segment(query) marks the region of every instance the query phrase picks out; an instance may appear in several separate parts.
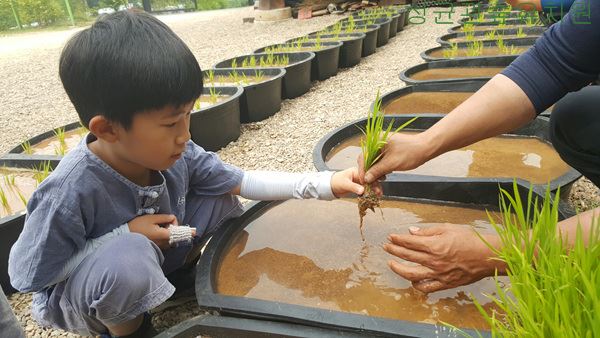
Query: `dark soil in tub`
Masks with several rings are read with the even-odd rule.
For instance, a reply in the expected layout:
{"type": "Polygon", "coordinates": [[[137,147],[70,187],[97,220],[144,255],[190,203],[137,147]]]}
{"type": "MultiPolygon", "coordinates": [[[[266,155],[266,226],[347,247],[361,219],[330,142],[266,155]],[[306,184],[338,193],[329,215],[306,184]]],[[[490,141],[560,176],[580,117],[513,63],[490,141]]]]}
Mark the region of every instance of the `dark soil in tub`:
{"type": "MultiPolygon", "coordinates": [[[[535,137],[495,137],[481,141],[469,146],[443,154],[427,162],[418,168],[402,173],[437,176],[483,178],[521,178],[536,184],[545,184],[559,177],[568,172],[570,168],[560,157],[551,145],[535,137]]],[[[344,169],[356,165],[356,158],[361,153],[360,146],[360,134],[346,140],[331,150],[326,159],[327,166],[332,169],[344,169]]]]}
{"type": "Polygon", "coordinates": [[[474,94],[473,92],[414,92],[394,99],[383,107],[383,111],[387,114],[408,114],[431,113],[448,113],[474,94]]]}
{"type": "MultiPolygon", "coordinates": [[[[481,54],[474,56],[478,57],[487,56],[510,55],[516,55],[521,54],[526,51],[530,47],[526,46],[515,46],[516,53],[511,54],[504,52],[499,48],[495,46],[484,46],[481,54]]],[[[444,55],[443,49],[439,49],[427,54],[431,57],[444,58],[449,58],[449,59],[457,57],[473,57],[473,55],[468,55],[468,48],[458,48],[457,54],[450,57],[444,55]]]]}
{"type": "Polygon", "coordinates": [[[436,80],[440,79],[463,78],[492,77],[502,71],[506,67],[452,67],[450,68],[432,68],[420,71],[414,74],[410,75],[410,78],[417,80],[436,80]]]}
{"type": "Polygon", "coordinates": [[[482,294],[495,292],[494,280],[487,278],[467,286],[426,295],[413,289],[410,282],[398,276],[389,269],[386,261],[393,258],[380,247],[390,233],[407,233],[408,226],[417,225],[425,227],[441,223],[464,224],[486,231],[492,231],[485,211],[477,208],[445,204],[432,204],[396,199],[382,201],[383,219],[380,212],[370,213],[365,217],[365,242],[361,238],[358,227],[357,205],[355,200],[338,200],[330,202],[312,200],[283,202],[261,215],[232,240],[219,265],[216,282],[218,292],[222,294],[267,300],[380,317],[430,323],[447,322],[459,327],[485,329],[487,325],[469,298],[471,293],[489,310],[493,307],[482,294]]]}

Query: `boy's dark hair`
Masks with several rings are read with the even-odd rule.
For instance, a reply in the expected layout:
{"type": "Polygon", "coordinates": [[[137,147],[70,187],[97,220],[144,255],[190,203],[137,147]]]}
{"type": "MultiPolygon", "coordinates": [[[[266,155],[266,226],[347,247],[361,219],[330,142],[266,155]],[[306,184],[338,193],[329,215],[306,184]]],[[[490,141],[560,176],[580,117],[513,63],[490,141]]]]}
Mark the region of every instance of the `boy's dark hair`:
{"type": "Polygon", "coordinates": [[[202,72],[193,54],[181,39],[166,25],[152,16],[143,12],[133,11],[121,11],[98,19],[91,27],[76,34],[66,45],[61,54],[59,72],[63,85],[77,112],[83,125],[89,128],[89,122],[94,116],[101,115],[112,121],[117,122],[127,129],[131,127],[134,115],[146,110],[163,108],[167,105],[179,106],[191,102],[200,96],[202,89],[202,72]]]}

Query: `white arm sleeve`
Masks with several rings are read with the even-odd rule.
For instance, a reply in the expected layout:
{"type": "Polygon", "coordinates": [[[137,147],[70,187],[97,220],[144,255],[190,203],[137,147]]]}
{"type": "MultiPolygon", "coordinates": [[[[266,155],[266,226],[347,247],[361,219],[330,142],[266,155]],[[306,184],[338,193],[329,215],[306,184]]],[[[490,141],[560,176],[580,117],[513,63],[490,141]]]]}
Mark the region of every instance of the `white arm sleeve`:
{"type": "Polygon", "coordinates": [[[129,225],[126,223],[99,237],[87,240],[83,249],[79,251],[67,261],[61,270],[57,275],[47,286],[53,285],[67,279],[70,275],[86,257],[96,250],[96,249],[109,240],[122,234],[129,233],[129,225]]]}
{"type": "Polygon", "coordinates": [[[259,171],[245,171],[241,185],[240,196],[245,198],[255,200],[279,200],[316,198],[324,200],[331,200],[336,198],[331,189],[331,179],[334,172],[304,173],[306,174],[259,171]]]}

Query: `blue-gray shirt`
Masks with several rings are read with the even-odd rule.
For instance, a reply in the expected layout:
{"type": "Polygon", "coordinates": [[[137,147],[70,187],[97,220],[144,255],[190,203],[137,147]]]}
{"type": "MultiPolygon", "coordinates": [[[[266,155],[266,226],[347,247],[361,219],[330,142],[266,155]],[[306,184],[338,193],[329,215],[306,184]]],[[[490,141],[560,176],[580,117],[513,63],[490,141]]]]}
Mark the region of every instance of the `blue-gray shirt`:
{"type": "Polygon", "coordinates": [[[168,170],[157,173],[153,179],[156,185],[146,187],[138,186],[118,173],[89,150],[87,144],[96,138],[89,134],[77,147],[67,154],[53,172],[34,193],[28,204],[25,226],[17,241],[12,248],[9,259],[9,273],[12,285],[21,292],[40,291],[49,283],[73,254],[84,247],[86,240],[99,237],[141,215],[154,213],[173,214],[181,221],[185,219],[186,197],[190,194],[197,196],[218,196],[228,193],[242,181],[244,171],[233,166],[223,163],[215,153],[205,151],[190,140],[182,157],[168,170]]]}

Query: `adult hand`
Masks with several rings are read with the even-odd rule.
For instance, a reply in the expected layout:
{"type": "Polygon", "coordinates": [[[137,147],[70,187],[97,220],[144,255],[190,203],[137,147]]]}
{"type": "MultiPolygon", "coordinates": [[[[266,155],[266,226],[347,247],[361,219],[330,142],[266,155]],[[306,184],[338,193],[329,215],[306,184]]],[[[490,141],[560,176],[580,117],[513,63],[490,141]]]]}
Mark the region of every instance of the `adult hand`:
{"type": "MultiPolygon", "coordinates": [[[[444,224],[427,228],[409,227],[409,234],[392,234],[388,237],[389,243],[384,245],[384,249],[389,253],[406,261],[419,264],[419,265],[400,263],[393,260],[388,261],[389,267],[400,276],[411,281],[415,289],[428,293],[469,284],[489,276],[493,276],[497,268],[499,274],[504,274],[506,269],[504,263],[492,258],[497,257],[490,248],[484,243],[471,226],[444,224]]],[[[481,234],[484,239],[497,248],[499,244],[499,238],[494,234],[481,234]]]]}
{"type": "MultiPolygon", "coordinates": [[[[178,225],[178,221],[174,215],[164,214],[150,214],[137,217],[128,222],[130,232],[140,233],[156,244],[160,249],[165,250],[170,248],[169,242],[170,234],[168,227],[161,227],[160,224],[178,225]]],[[[194,236],[195,236],[195,229],[191,229],[194,236]]]]}
{"type": "Polygon", "coordinates": [[[382,156],[365,174],[362,153],[358,158],[359,177],[363,183],[371,184],[385,175],[393,171],[400,170],[398,171],[415,169],[430,159],[431,152],[430,145],[421,134],[405,134],[395,133],[390,136],[387,143],[382,150],[382,156]]]}

